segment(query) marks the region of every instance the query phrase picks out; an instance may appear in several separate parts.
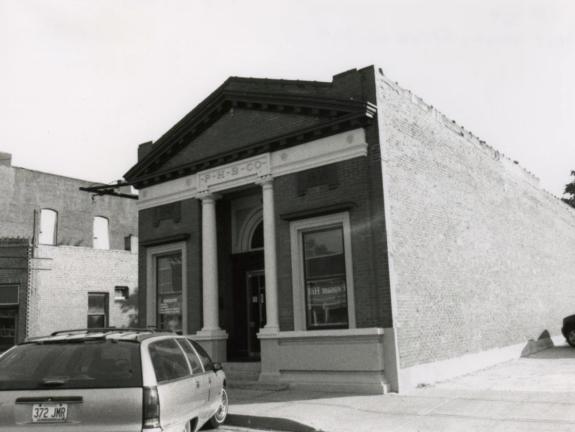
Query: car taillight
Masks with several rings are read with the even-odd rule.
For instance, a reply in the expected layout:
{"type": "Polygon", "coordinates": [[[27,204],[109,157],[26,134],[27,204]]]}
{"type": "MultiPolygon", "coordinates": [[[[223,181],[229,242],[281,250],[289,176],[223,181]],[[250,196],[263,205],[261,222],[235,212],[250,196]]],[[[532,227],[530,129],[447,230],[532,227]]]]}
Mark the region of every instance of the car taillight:
{"type": "Polygon", "coordinates": [[[149,428],[156,428],[160,427],[160,408],[159,397],[157,387],[143,387],[143,424],[142,426],[144,429],[149,428]]]}

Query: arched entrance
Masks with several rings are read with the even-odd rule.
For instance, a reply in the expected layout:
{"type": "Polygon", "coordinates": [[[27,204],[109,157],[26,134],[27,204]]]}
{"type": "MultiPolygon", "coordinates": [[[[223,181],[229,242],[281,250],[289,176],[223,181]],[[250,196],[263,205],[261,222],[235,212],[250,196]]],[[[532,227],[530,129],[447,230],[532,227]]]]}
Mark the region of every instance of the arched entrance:
{"type": "Polygon", "coordinates": [[[253,196],[232,202],[232,228],[233,246],[232,253],[233,269],[234,323],[233,328],[229,330],[228,359],[233,360],[247,361],[252,360],[257,361],[260,357],[260,344],[257,334],[265,324],[265,281],[263,247],[263,219],[260,196],[253,196]]]}

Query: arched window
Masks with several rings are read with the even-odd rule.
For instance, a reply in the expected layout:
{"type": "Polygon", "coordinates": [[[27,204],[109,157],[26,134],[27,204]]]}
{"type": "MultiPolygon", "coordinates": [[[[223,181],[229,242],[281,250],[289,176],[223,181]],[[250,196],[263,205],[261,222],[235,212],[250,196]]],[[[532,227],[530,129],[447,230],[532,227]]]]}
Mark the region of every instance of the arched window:
{"type": "Polygon", "coordinates": [[[93,223],[93,249],[110,249],[109,240],[109,222],[107,218],[99,216],[95,216],[93,223]]]}
{"type": "Polygon", "coordinates": [[[40,216],[40,222],[39,243],[45,245],[55,245],[57,237],[57,223],[58,215],[56,211],[51,209],[41,209],[40,216]]]}
{"type": "Polygon", "coordinates": [[[252,234],[250,242],[250,249],[253,250],[260,249],[264,247],[263,226],[263,221],[260,221],[253,231],[252,234]]]}

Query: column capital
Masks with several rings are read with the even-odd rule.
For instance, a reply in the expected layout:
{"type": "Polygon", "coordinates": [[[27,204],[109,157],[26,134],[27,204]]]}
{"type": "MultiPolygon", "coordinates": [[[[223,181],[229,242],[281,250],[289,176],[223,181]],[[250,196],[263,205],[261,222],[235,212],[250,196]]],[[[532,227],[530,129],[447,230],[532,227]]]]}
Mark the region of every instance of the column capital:
{"type": "Polygon", "coordinates": [[[266,174],[264,175],[258,176],[255,181],[255,183],[263,187],[269,186],[273,185],[273,175],[271,174],[266,174]]]}
{"type": "Polygon", "coordinates": [[[202,200],[202,202],[209,201],[213,201],[217,200],[222,197],[221,196],[212,192],[211,191],[206,189],[207,190],[198,191],[200,192],[196,193],[196,198],[202,200]]]}

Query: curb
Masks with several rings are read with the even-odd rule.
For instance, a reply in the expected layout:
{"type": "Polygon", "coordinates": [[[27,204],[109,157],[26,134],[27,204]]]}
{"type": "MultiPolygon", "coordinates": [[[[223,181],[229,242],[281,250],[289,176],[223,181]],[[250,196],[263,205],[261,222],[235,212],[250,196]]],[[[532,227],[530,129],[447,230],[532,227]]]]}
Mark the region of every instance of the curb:
{"type": "Polygon", "coordinates": [[[323,432],[320,430],[312,427],[295,421],[283,418],[269,417],[253,416],[234,414],[228,414],[225,424],[226,425],[248,428],[288,432],[323,432]]]}

